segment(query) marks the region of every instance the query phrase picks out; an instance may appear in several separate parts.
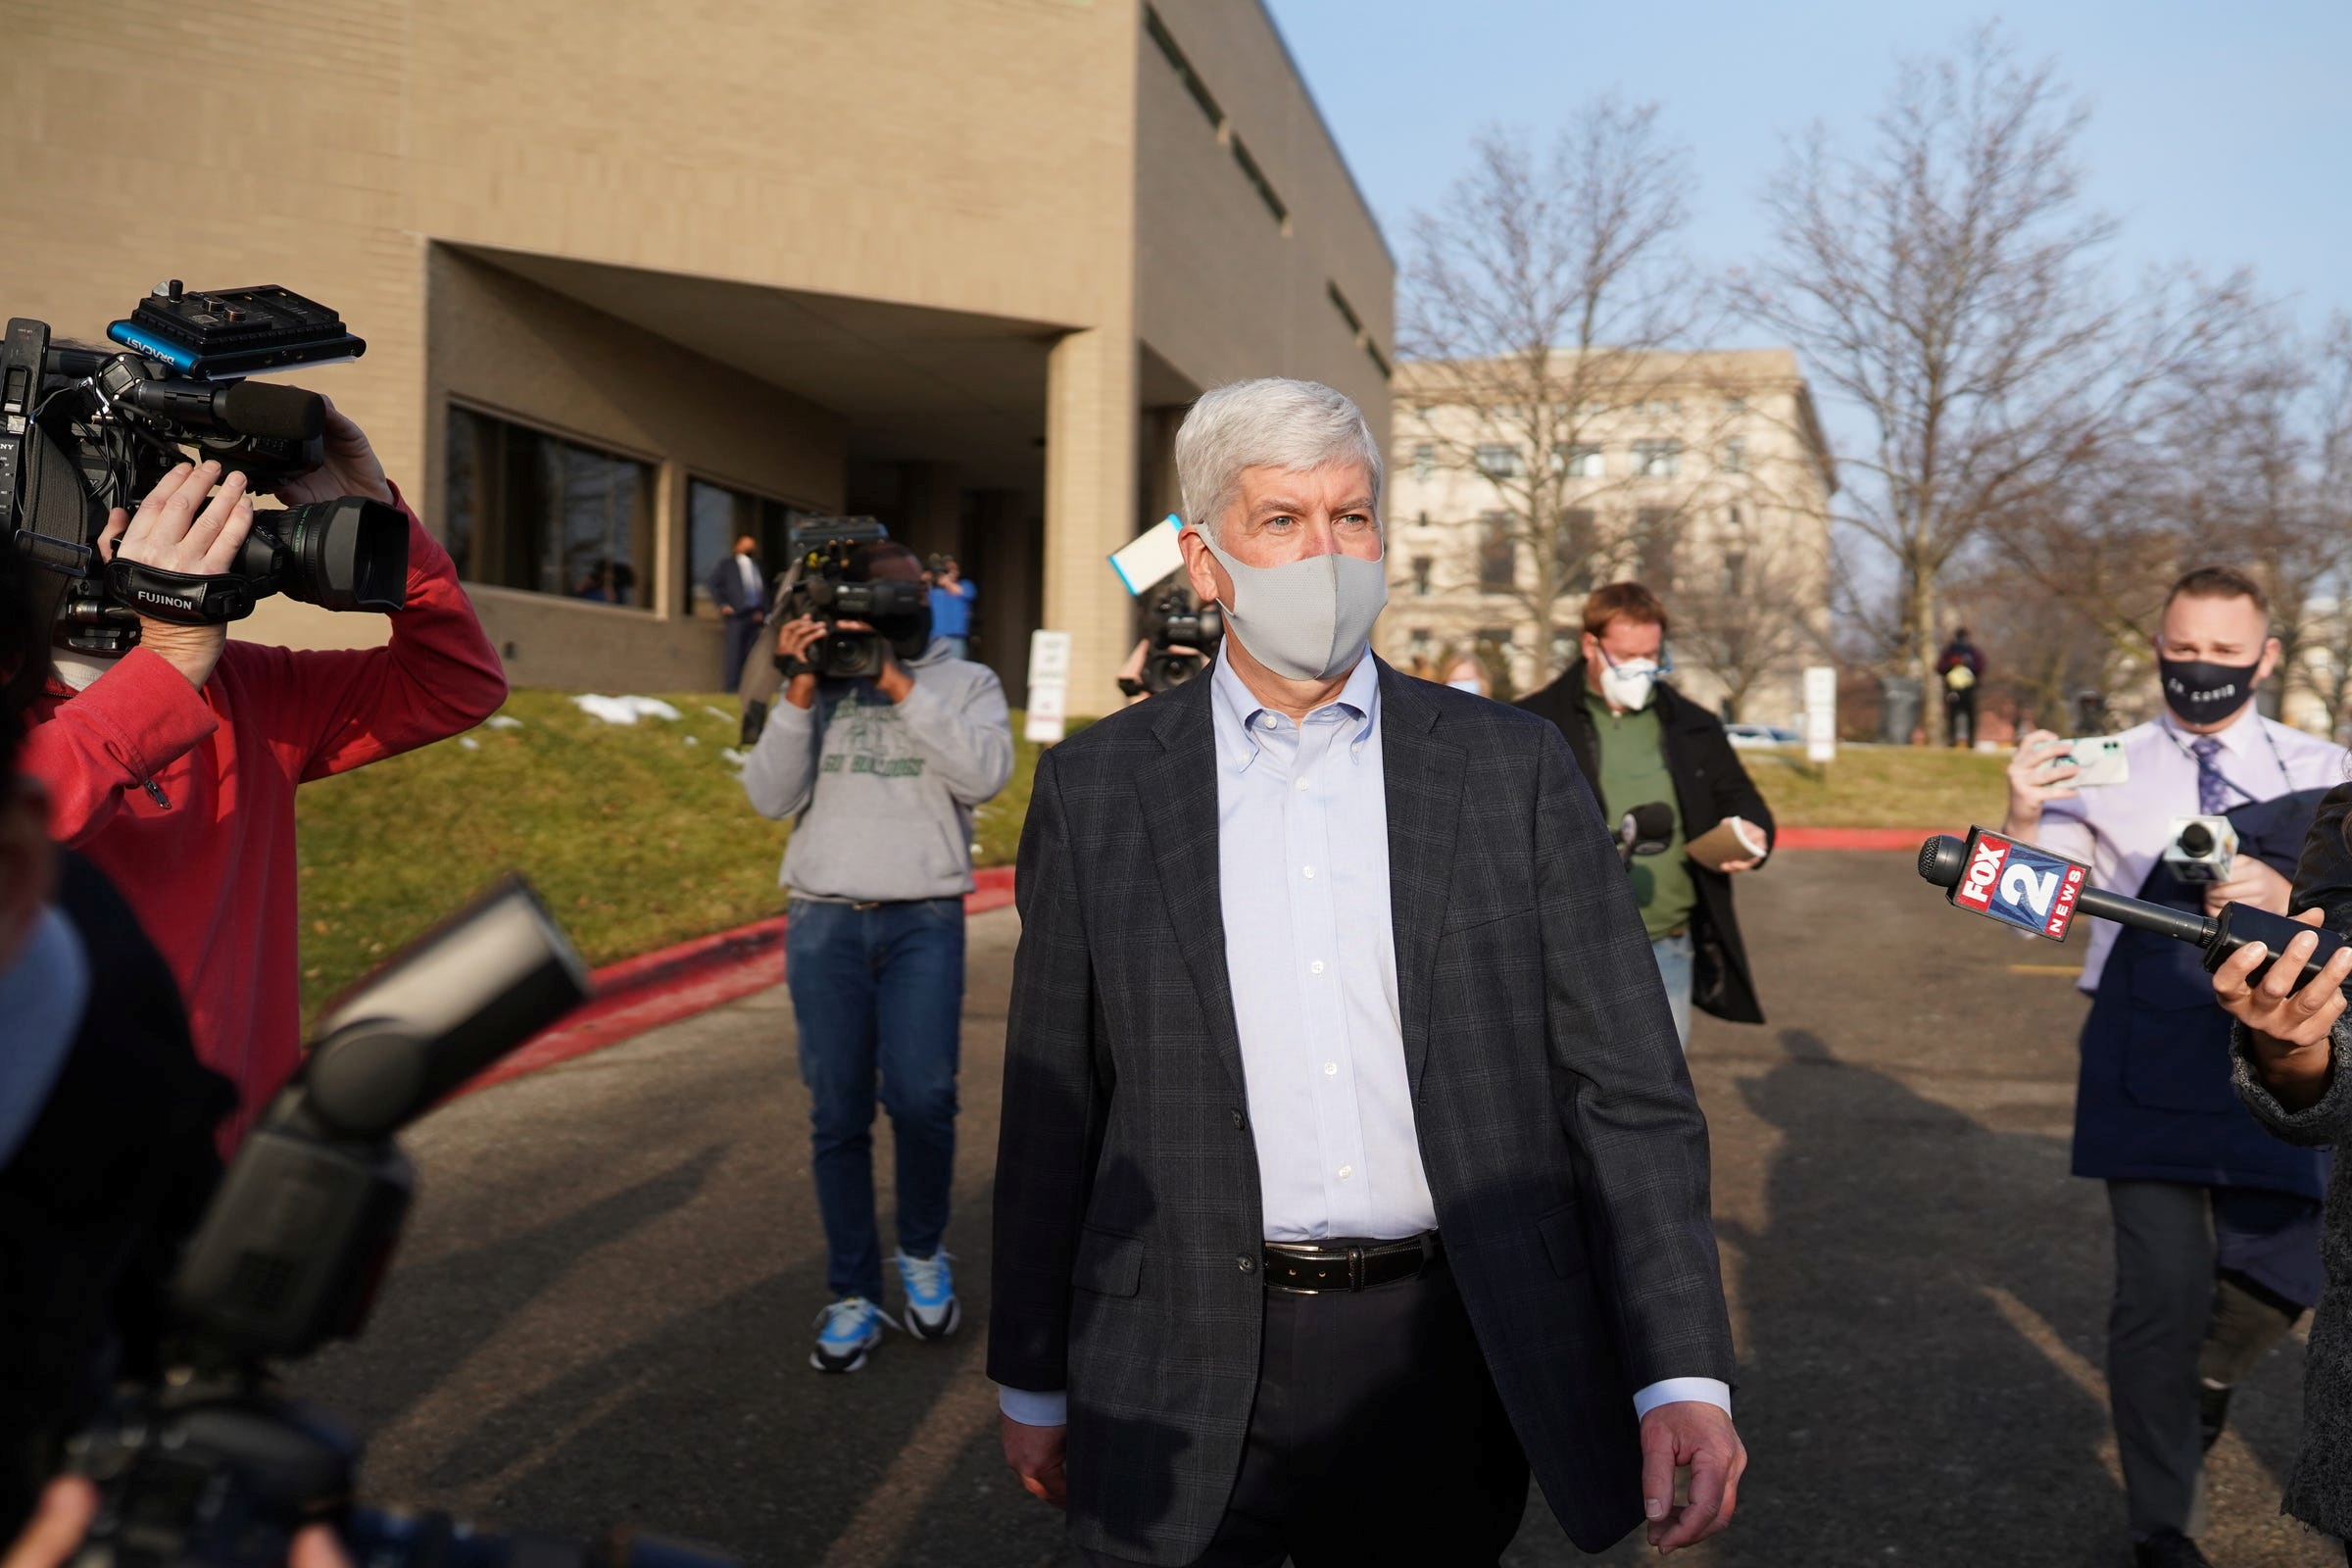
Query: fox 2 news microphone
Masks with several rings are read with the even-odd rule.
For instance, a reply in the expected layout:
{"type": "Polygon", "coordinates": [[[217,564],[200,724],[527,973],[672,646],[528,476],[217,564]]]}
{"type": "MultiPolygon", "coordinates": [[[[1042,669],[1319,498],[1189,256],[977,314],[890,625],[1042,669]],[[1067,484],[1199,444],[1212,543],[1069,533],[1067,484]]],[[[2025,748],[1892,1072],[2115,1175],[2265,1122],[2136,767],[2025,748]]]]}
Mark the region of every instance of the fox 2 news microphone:
{"type": "MultiPolygon", "coordinates": [[[[2218,915],[2200,915],[2089,887],[2087,865],[1975,826],[1965,840],[1944,834],[1927,840],[1920,853],[1917,869],[1926,881],[1946,889],[1953,906],[2061,943],[2078,914],[2089,914],[2201,948],[2205,970],[2212,972],[2244,946],[2260,941],[2275,958],[2297,934],[2312,933],[2318,939],[2298,985],[2315,977],[2346,939],[2323,927],[2313,927],[2239,902],[2226,905],[2218,915]]],[[[2267,974],[2272,960],[2267,958],[2251,979],[2267,974]]]]}
{"type": "Polygon", "coordinates": [[[360,1332],[398,1240],[415,1177],[393,1135],[589,995],[586,967],[526,882],[510,878],[414,943],[331,1008],[299,1075],[277,1096],[231,1164],[174,1273],[159,1384],[129,1389],[67,1448],[73,1468],[98,1485],[102,1507],[72,1568],[283,1568],[293,1535],[308,1524],[334,1524],[361,1568],[584,1568],[584,1564],[679,1565],[716,1561],[646,1537],[616,1537],[599,1550],[546,1538],[476,1532],[440,1514],[405,1515],[351,1506],[360,1446],[321,1414],[277,1395],[269,1362],[302,1356],[360,1332]]]}

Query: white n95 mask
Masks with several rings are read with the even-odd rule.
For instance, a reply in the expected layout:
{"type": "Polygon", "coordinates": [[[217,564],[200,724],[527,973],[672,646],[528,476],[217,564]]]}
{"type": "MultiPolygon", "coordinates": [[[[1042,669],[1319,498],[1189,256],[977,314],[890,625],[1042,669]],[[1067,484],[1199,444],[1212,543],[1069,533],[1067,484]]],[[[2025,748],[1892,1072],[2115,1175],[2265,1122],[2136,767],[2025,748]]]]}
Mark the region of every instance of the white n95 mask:
{"type": "Polygon", "coordinates": [[[1272,567],[1255,567],[1239,563],[1202,532],[1202,541],[1233,581],[1233,593],[1224,610],[1228,629],[1258,662],[1277,674],[1293,680],[1325,680],[1350,670],[1366,653],[1373,624],[1387,602],[1388,586],[1384,564],[1331,552],[1272,567]]]}
{"type": "Polygon", "coordinates": [[[1660,670],[1654,661],[1635,660],[1620,664],[1605,662],[1600,678],[1602,694],[1614,707],[1630,711],[1640,711],[1649,703],[1660,670]]]}

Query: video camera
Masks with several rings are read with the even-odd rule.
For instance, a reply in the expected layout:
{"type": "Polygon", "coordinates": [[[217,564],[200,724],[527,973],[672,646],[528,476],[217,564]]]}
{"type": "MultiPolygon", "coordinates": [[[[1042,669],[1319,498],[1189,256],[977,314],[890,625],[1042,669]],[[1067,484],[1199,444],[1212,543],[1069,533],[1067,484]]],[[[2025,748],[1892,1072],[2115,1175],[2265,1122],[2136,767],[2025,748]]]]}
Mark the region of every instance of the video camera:
{"type": "Polygon", "coordinates": [[[919,658],[931,638],[928,586],[920,580],[849,580],[851,560],[858,548],[889,539],[887,528],[870,516],[810,517],[795,524],[789,537],[795,560],[780,582],[769,632],[784,622],[807,615],[826,624],[829,630],[796,662],[776,658],[778,671],[786,680],[806,671],[824,679],[872,678],[883,669],[887,650],[895,650],[903,662],[919,658]],[[842,620],[858,621],[874,629],[846,631],[836,629],[842,620]]]}
{"type": "Polygon", "coordinates": [[[67,1446],[71,1467],[97,1485],[102,1505],[73,1568],[282,1568],[294,1534],[310,1524],[335,1525],[366,1568],[497,1568],[510,1562],[564,1568],[586,1563],[687,1564],[711,1560],[668,1545],[619,1541],[597,1550],[538,1538],[478,1535],[440,1516],[385,1514],[350,1506],[360,1446],[322,1415],[273,1393],[266,1361],[304,1355],[360,1332],[398,1239],[414,1188],[414,1171],[392,1138],[447,1095],[587,997],[586,967],[526,882],[512,877],[414,943],[330,1010],[300,1073],[274,1100],[229,1168],[175,1271],[160,1364],[170,1369],[154,1386],[129,1389],[67,1446]]]}
{"type": "Polygon", "coordinates": [[[106,657],[126,652],[138,641],[140,615],[174,624],[218,624],[249,615],[258,600],[275,592],[331,610],[397,612],[406,602],[408,524],[397,508],[355,497],[257,514],[246,543],[226,574],[193,575],[98,556],[97,545],[112,507],[133,508],[187,452],[247,476],[251,490],[265,493],[323,462],[324,400],[300,388],[245,379],[259,372],[356,359],[367,347],[326,308],[277,285],[191,294],[172,279],[108,328],[117,350],[56,341],[43,321],[12,318],[0,341],[0,539],[66,581],[31,607],[58,646],[106,657]]]}
{"type": "Polygon", "coordinates": [[[1122,677],[1118,683],[1123,694],[1130,696],[1162,693],[1205,670],[1223,635],[1223,615],[1216,604],[1196,607],[1188,593],[1180,588],[1169,588],[1150,606],[1150,646],[1140,679],[1122,677]]]}

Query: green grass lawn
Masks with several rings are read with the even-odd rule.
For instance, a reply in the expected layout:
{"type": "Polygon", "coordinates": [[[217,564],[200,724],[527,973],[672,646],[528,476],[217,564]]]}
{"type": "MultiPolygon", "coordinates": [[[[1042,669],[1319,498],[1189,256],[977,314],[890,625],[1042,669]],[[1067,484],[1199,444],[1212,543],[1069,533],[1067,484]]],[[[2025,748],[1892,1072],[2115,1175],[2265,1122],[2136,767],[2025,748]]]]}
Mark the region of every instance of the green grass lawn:
{"type": "MultiPolygon", "coordinates": [[[[618,727],[586,716],[562,692],[516,691],[501,711],[519,726],[489,728],[302,789],[299,808],[306,1016],[406,940],[510,868],[528,874],[592,965],[782,912],[776,873],[788,829],[753,813],[723,754],[737,737],[733,698],[714,694],[663,695],[682,717],[618,727]]],[[[1740,755],[1784,824],[1951,828],[1999,813],[2001,758],[1911,749],[1841,748],[1836,763],[1813,769],[1796,753],[1752,751],[1740,755]]],[[[1019,742],[1014,779],[978,816],[979,864],[1012,862],[1039,748],[1019,742]]]]}

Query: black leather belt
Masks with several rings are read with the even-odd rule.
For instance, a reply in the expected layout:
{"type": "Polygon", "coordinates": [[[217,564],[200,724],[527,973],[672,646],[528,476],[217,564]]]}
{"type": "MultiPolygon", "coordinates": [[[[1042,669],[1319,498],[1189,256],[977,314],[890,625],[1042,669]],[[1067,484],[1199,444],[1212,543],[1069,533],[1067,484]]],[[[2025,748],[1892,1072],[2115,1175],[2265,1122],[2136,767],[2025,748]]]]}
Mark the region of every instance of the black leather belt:
{"type": "Polygon", "coordinates": [[[1297,1294],[1359,1291],[1416,1277],[1444,1256],[1441,1236],[1433,1230],[1412,1238],[1391,1241],[1353,1241],[1343,1239],[1311,1243],[1265,1243],[1263,1249],[1264,1283],[1268,1289],[1297,1294]]]}

